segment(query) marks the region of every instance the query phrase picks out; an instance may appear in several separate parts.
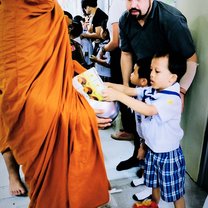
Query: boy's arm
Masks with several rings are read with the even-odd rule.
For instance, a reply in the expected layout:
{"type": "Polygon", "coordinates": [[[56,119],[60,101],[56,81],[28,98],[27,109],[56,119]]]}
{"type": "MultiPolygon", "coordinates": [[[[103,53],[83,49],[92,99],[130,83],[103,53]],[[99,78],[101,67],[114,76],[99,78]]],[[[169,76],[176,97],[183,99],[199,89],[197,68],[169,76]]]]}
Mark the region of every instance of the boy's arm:
{"type": "Polygon", "coordinates": [[[135,99],[123,93],[111,88],[108,88],[104,90],[103,93],[104,100],[109,101],[119,101],[121,102],[132,109],[133,110],[137,112],[146,116],[150,116],[155,115],[158,113],[156,107],[153,105],[149,105],[141,101],[135,99]]]}
{"type": "Polygon", "coordinates": [[[107,87],[112,88],[129,96],[137,96],[137,93],[136,88],[134,88],[126,86],[120,84],[116,84],[108,82],[105,82],[105,84],[107,87]]]}

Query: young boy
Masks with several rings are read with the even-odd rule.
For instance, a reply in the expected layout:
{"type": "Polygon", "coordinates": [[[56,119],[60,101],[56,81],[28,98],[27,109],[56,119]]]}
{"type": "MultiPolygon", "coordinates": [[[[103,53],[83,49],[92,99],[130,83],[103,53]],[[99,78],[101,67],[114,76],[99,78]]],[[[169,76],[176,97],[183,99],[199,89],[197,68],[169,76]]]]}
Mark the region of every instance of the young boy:
{"type": "MultiPolygon", "coordinates": [[[[150,77],[151,83],[151,87],[144,89],[145,88],[129,89],[122,85],[104,90],[103,95],[106,101],[120,101],[142,115],[141,129],[148,149],[145,159],[145,164],[144,181],[145,185],[152,188],[152,197],[155,202],[159,203],[160,195],[165,202],[173,202],[176,208],[185,208],[185,202],[184,198],[185,188],[185,162],[180,143],[183,136],[183,131],[180,125],[182,105],[180,95],[180,86],[178,82],[185,72],[186,70],[186,59],[170,52],[170,54],[165,53],[154,56],[151,63],[151,72],[150,77]],[[143,102],[128,96],[138,96],[143,102]]],[[[111,87],[111,83],[107,86],[111,87]]]]}
{"type": "Polygon", "coordinates": [[[93,54],[90,58],[91,61],[95,63],[95,67],[102,80],[105,82],[109,82],[111,81],[111,77],[110,60],[110,52],[106,52],[104,58],[106,59],[102,59],[100,58],[100,54],[101,52],[103,47],[108,43],[110,39],[109,32],[107,28],[107,19],[103,21],[102,20],[101,27],[100,35],[103,41],[103,42],[100,43],[98,48],[98,52],[96,56],[94,55],[93,54]]]}
{"type": "MultiPolygon", "coordinates": [[[[131,182],[131,186],[134,187],[144,184],[144,176],[143,178],[144,170],[144,161],[146,150],[146,146],[144,142],[141,126],[141,114],[137,112],[135,112],[136,127],[137,131],[137,136],[134,141],[134,151],[133,156],[138,160],[139,164],[139,170],[136,172],[140,174],[137,174],[139,178],[135,179],[131,182]]],[[[150,70],[151,58],[146,58],[142,59],[139,59],[134,66],[134,70],[131,74],[130,79],[131,83],[137,87],[141,87],[145,88],[149,86],[150,86],[150,70]]],[[[137,201],[142,201],[145,199],[150,197],[152,193],[151,188],[147,187],[144,187],[143,191],[140,192],[133,195],[133,199],[137,201]]]]}

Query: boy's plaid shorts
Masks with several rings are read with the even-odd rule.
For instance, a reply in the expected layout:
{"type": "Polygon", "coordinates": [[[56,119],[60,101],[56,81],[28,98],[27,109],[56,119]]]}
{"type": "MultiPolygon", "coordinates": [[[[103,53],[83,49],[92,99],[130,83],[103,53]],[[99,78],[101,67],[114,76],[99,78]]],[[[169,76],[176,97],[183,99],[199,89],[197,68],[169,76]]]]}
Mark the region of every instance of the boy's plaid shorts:
{"type": "Polygon", "coordinates": [[[185,161],[183,153],[181,147],[179,147],[179,148],[173,151],[164,153],[154,153],[152,150],[148,149],[145,160],[144,182],[146,186],[156,188],[160,187],[161,194],[161,198],[165,201],[168,202],[172,202],[176,201],[182,197],[185,193],[185,161]]]}

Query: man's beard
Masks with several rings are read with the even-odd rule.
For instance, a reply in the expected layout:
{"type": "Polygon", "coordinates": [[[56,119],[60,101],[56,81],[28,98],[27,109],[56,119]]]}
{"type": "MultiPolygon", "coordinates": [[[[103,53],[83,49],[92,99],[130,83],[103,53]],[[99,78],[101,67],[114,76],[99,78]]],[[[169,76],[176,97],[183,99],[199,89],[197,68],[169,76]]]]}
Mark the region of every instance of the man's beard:
{"type": "Polygon", "coordinates": [[[149,5],[147,12],[146,13],[142,15],[142,14],[141,10],[135,8],[131,8],[129,11],[129,14],[133,16],[135,18],[137,19],[135,20],[144,20],[146,17],[149,11],[150,7],[149,5]],[[133,10],[134,11],[136,11],[140,14],[136,15],[132,15],[133,10]]]}

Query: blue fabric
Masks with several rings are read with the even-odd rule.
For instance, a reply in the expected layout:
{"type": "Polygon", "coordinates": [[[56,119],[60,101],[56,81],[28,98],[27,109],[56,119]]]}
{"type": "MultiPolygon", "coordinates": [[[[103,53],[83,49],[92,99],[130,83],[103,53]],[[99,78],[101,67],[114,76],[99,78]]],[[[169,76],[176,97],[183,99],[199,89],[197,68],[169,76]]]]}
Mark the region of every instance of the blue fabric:
{"type": "Polygon", "coordinates": [[[147,154],[145,160],[144,183],[145,185],[149,187],[158,188],[159,186],[161,193],[161,197],[164,201],[168,202],[172,202],[176,201],[182,197],[185,193],[185,160],[182,151],[181,147],[179,147],[179,148],[173,151],[165,153],[154,153],[152,150],[148,149],[147,154]]]}

